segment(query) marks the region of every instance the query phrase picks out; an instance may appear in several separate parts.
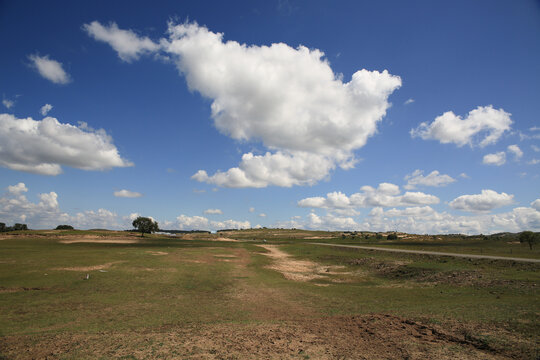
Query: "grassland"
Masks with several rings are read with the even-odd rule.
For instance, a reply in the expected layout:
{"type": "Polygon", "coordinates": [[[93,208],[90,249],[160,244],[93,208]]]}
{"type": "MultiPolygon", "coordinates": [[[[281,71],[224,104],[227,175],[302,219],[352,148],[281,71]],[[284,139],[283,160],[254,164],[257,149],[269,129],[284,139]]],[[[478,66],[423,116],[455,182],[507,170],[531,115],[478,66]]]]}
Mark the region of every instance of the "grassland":
{"type": "Polygon", "coordinates": [[[511,256],[538,258],[538,251],[511,239],[489,238],[447,240],[419,237],[388,242],[369,236],[343,237],[341,233],[294,231],[265,229],[222,233],[217,235],[193,234],[177,237],[153,235],[142,238],[137,234],[103,231],[29,231],[0,237],[0,359],[50,358],[54,359],[237,358],[279,358],[318,359],[349,358],[430,359],[538,358],[540,265],[508,261],[464,259],[316,246],[308,242],[363,244],[454,252],[502,255],[511,252],[511,256]]]}

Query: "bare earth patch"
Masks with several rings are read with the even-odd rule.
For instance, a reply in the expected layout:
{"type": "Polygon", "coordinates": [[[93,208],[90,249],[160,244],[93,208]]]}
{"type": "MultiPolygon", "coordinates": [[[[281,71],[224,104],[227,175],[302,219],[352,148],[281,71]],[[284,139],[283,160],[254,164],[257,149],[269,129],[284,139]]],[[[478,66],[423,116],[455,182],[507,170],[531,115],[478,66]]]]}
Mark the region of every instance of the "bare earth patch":
{"type": "Polygon", "coordinates": [[[262,254],[274,259],[274,263],[267,268],[281,272],[287,280],[302,281],[304,282],[316,279],[327,279],[331,281],[337,282],[341,281],[331,278],[327,275],[337,275],[350,274],[348,273],[334,271],[345,268],[342,266],[323,266],[315,262],[304,260],[297,260],[295,259],[285,252],[281,250],[275,245],[259,245],[270,252],[262,254]]]}
{"type": "Polygon", "coordinates": [[[58,242],[65,244],[80,243],[101,243],[106,244],[108,243],[113,244],[128,244],[139,243],[140,241],[139,239],[127,238],[122,239],[116,238],[106,238],[95,236],[86,235],[88,236],[79,237],[70,239],[63,239],[58,242]]]}
{"type": "Polygon", "coordinates": [[[50,270],[74,271],[88,271],[103,270],[108,268],[115,264],[122,263],[126,261],[114,261],[116,262],[111,262],[99,265],[80,267],[74,267],[54,268],[50,270]]]}
{"type": "Polygon", "coordinates": [[[161,256],[169,254],[167,252],[159,251],[147,251],[145,252],[155,256],[161,256]]]}
{"type": "Polygon", "coordinates": [[[110,358],[158,359],[308,359],[507,359],[511,357],[470,340],[458,332],[451,332],[396,316],[383,314],[343,316],[273,323],[240,324],[236,323],[218,324],[175,325],[137,331],[90,333],[81,334],[71,333],[32,335],[13,335],[0,338],[0,346],[3,355],[10,359],[110,358]]]}

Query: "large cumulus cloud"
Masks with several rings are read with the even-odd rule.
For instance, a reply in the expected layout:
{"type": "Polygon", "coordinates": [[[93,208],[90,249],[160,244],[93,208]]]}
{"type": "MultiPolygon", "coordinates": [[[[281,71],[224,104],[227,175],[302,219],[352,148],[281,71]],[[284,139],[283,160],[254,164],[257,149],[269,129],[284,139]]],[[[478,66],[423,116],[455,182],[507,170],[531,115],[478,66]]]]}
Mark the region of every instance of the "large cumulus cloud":
{"type": "Polygon", "coordinates": [[[0,114],[0,165],[11,169],[46,175],[57,175],[62,172],[61,165],[87,170],[103,170],[118,167],[132,166],[132,164],[121,157],[110,136],[103,130],[91,130],[84,124],[78,127],[73,125],[59,122],[56,118],[47,117],[42,120],[35,120],[31,118],[19,119],[9,114],[0,114]]]}
{"type": "Polygon", "coordinates": [[[195,23],[169,24],[168,37],[152,43],[129,30],[120,30],[114,23],[108,27],[94,22],[84,27],[95,38],[109,43],[122,58],[132,59],[138,57],[142,50],[151,51],[159,46],[160,51],[172,60],[185,78],[190,89],[211,100],[212,120],[219,131],[235,140],[261,143],[268,151],[263,155],[248,153],[243,155],[239,166],[209,174],[202,169],[192,177],[196,180],[226,187],[247,187],[286,186],[313,184],[328,176],[337,166],[347,170],[355,164],[354,151],[364,146],[368,138],[377,131],[377,124],[384,117],[389,106],[388,96],[401,85],[401,79],[385,70],[380,72],[363,69],[354,73],[349,82],[344,82],[341,75],[334,73],[322,51],[301,46],[295,48],[283,43],[275,43],[268,46],[247,45],[232,41],[224,41],[223,36],[195,23]],[[99,29],[99,38],[91,30],[99,29]]]}

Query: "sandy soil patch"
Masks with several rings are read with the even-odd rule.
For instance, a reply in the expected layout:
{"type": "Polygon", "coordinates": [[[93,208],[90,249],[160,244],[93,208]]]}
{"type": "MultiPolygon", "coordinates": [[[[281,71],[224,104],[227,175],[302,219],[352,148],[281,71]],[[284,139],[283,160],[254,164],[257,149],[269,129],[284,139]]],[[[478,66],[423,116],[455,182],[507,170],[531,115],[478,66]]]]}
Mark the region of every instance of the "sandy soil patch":
{"type": "Polygon", "coordinates": [[[304,282],[316,279],[327,279],[335,282],[339,281],[327,276],[330,275],[345,275],[351,273],[335,271],[345,268],[344,266],[323,266],[315,262],[304,260],[297,260],[295,259],[285,252],[281,250],[275,245],[258,245],[270,252],[262,254],[274,259],[274,263],[267,268],[281,272],[285,278],[295,281],[302,281],[304,282]]]}
{"type": "Polygon", "coordinates": [[[64,239],[59,241],[59,242],[64,244],[83,243],[93,243],[114,244],[128,244],[139,243],[140,241],[141,240],[133,239],[123,239],[105,238],[96,237],[92,238],[86,238],[64,239]]]}
{"type": "Polygon", "coordinates": [[[226,241],[235,242],[239,242],[239,240],[225,237],[219,237],[211,239],[214,241],[226,241]]]}
{"type": "Polygon", "coordinates": [[[145,252],[155,256],[161,256],[169,254],[167,252],[159,251],[147,251],[145,252]]]}
{"type": "Polygon", "coordinates": [[[50,270],[76,271],[88,271],[103,270],[111,267],[111,266],[116,264],[126,262],[124,261],[114,261],[116,262],[111,262],[99,265],[90,266],[78,267],[74,267],[54,268],[50,270]]]}

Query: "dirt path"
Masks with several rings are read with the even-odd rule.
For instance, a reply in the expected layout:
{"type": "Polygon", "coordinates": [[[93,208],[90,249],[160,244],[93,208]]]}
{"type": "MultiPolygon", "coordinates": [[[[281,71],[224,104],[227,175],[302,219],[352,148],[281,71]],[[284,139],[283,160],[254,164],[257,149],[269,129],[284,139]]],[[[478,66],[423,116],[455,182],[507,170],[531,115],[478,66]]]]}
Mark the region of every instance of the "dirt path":
{"type": "Polygon", "coordinates": [[[445,256],[480,259],[503,260],[521,262],[540,263],[540,259],[520,258],[513,257],[495,256],[484,255],[464,254],[454,253],[438,252],[430,251],[414,250],[410,250],[390,248],[374,247],[351,245],[334,244],[324,243],[310,243],[308,244],[336,247],[354,248],[357,249],[372,250],[403,253],[420,254],[426,255],[445,256]]]}

